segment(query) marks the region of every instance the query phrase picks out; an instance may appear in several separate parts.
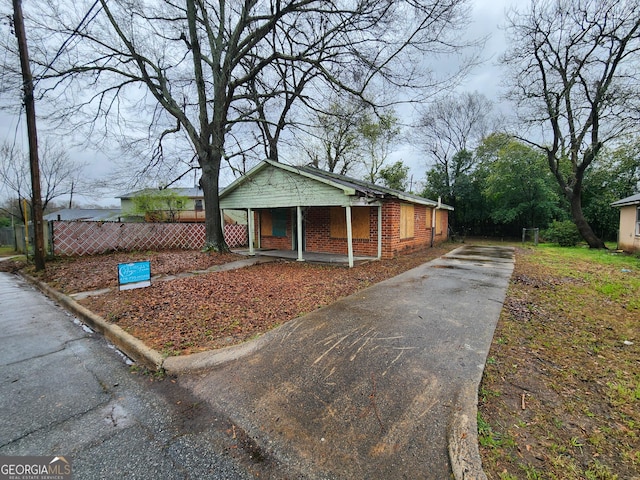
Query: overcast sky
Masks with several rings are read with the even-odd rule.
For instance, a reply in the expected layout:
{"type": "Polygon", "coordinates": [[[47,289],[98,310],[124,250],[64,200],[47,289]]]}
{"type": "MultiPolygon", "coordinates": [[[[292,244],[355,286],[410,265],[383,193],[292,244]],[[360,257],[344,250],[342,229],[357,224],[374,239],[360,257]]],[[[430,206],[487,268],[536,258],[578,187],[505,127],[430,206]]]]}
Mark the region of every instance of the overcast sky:
{"type": "MultiPolygon", "coordinates": [[[[504,24],[504,12],[512,5],[525,6],[525,0],[473,0],[472,23],[469,27],[468,34],[470,38],[489,36],[484,53],[485,62],[474,70],[464,83],[458,87],[458,91],[478,91],[494,102],[500,108],[505,108],[504,104],[500,104],[500,85],[501,69],[496,63],[499,56],[505,49],[505,42],[503,32],[499,27],[504,24]]],[[[0,111],[0,142],[16,142],[22,146],[23,150],[27,152],[26,135],[26,121],[6,112],[0,111]]],[[[410,174],[413,179],[413,187],[424,178],[427,164],[423,156],[410,145],[399,145],[397,150],[392,155],[389,161],[395,161],[401,159],[410,167],[410,174]]],[[[87,151],[75,152],[72,157],[81,159],[91,164],[88,174],[98,176],[104,174],[107,160],[97,152],[87,151]]],[[[79,199],[80,202],[97,203],[104,205],[118,205],[118,201],[112,198],[100,199],[91,197],[79,199]]],[[[223,175],[221,179],[222,184],[228,183],[232,178],[225,179],[223,175]]],[[[408,122],[407,118],[401,120],[408,122]]]]}
{"type": "MultiPolygon", "coordinates": [[[[506,46],[503,28],[505,21],[505,12],[513,6],[524,6],[527,2],[523,0],[473,0],[472,21],[467,33],[471,39],[488,37],[483,54],[484,62],[476,67],[462,84],[455,91],[462,92],[472,92],[476,91],[484,95],[494,103],[496,109],[508,114],[509,108],[501,99],[501,89],[500,80],[504,73],[498,62],[499,57],[504,51],[506,46]]],[[[409,144],[401,145],[392,156],[392,161],[401,160],[410,167],[410,175],[412,175],[414,192],[424,177],[428,166],[425,157],[418,149],[419,145],[409,144]]]]}

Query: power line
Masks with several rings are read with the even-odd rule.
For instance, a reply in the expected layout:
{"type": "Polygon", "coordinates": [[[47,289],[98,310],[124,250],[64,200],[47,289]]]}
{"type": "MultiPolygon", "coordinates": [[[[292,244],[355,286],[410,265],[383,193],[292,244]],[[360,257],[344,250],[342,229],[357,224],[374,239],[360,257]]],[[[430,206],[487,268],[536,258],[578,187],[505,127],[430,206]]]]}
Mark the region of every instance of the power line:
{"type": "Polygon", "coordinates": [[[87,20],[91,14],[93,10],[100,2],[100,0],[95,0],[94,2],[88,11],[84,16],[78,25],[68,37],[62,44],[56,53],[53,59],[49,62],[44,70],[41,74],[37,76],[36,85],[53,65],[76,35],[77,35],[85,22],[86,21],[85,27],[89,25],[96,17],[100,13],[101,9],[100,7],[87,22],[87,20]]]}

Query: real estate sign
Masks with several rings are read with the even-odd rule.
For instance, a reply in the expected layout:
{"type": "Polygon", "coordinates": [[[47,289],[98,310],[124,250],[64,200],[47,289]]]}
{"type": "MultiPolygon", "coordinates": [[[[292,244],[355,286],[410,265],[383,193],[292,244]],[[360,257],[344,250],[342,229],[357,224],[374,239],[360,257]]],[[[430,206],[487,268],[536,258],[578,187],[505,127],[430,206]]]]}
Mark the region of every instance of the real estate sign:
{"type": "Polygon", "coordinates": [[[151,286],[151,278],[150,261],[140,261],[142,262],[137,262],[118,264],[118,272],[119,290],[125,290],[151,286]]]}

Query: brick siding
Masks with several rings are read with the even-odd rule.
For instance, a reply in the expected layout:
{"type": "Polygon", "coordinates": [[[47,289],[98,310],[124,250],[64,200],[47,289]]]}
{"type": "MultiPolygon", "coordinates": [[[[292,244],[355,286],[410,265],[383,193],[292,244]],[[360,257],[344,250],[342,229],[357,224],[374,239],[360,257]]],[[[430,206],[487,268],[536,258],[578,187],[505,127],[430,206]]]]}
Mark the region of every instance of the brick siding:
{"type": "MultiPolygon", "coordinates": [[[[382,210],[382,258],[389,258],[431,246],[431,232],[432,208],[422,205],[414,204],[414,235],[410,238],[400,239],[400,221],[401,201],[396,201],[384,202],[382,210]]],[[[331,238],[330,225],[330,207],[310,207],[305,210],[305,250],[310,252],[325,253],[348,254],[347,238],[331,238]]],[[[377,256],[378,248],[378,207],[352,207],[356,208],[369,208],[369,239],[352,239],[353,251],[355,256],[377,256]]],[[[287,218],[286,237],[261,236],[260,248],[288,250],[292,250],[292,221],[295,221],[295,210],[290,209],[291,214],[287,218]]],[[[437,216],[437,220],[441,224],[436,226],[436,233],[434,237],[434,244],[447,240],[447,211],[441,210],[437,216]]]]}

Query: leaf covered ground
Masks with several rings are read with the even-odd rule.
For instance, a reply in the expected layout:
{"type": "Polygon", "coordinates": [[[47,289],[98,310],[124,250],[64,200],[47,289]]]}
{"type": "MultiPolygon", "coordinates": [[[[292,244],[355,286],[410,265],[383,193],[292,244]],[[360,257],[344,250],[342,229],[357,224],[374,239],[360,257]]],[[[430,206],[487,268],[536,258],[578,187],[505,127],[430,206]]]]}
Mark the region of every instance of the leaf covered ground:
{"type": "MultiPolygon", "coordinates": [[[[153,281],[151,287],[121,291],[114,288],[108,293],[82,299],[78,302],[110,322],[118,325],[153,348],[167,355],[189,354],[240,343],[295,318],[440,256],[459,245],[447,244],[390,260],[369,262],[350,269],[345,267],[288,261],[276,261],[228,271],[202,273],[184,278],[176,278],[169,281],[153,281]]],[[[152,275],[170,275],[203,270],[210,266],[246,258],[233,254],[223,255],[194,252],[173,251],[152,253],[118,254],[58,259],[47,263],[46,272],[38,275],[41,280],[68,294],[117,286],[117,264],[140,260],[151,260],[152,275]]]]}

